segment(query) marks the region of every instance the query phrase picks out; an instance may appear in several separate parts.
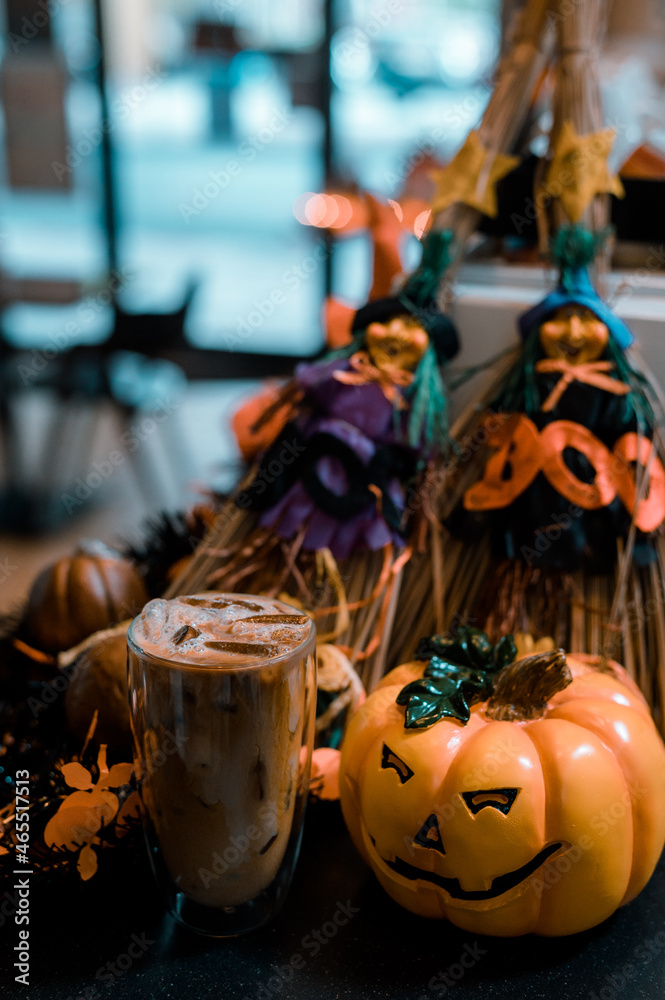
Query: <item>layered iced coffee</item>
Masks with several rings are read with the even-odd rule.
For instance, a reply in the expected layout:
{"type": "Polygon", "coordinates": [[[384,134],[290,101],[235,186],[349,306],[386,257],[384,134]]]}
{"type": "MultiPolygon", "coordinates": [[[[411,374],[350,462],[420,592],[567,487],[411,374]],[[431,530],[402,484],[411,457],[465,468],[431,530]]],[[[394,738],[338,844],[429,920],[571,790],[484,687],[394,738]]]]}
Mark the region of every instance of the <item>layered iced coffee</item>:
{"type": "Polygon", "coordinates": [[[295,863],[309,778],[315,696],[314,660],[315,628],[309,616],[279,601],[262,597],[211,593],[150,602],[133,623],[128,634],[130,699],[135,749],[148,842],[160,882],[170,881],[171,907],[182,920],[212,933],[234,933],[265,921],[280,902],[295,863]]]}

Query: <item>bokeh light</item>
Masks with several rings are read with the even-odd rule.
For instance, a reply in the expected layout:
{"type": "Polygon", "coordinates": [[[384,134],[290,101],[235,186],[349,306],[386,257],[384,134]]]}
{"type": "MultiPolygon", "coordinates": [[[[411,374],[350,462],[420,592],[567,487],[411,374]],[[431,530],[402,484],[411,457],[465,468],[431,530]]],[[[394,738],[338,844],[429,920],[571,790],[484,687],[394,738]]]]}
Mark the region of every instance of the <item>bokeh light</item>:
{"type": "Polygon", "coordinates": [[[342,229],[349,223],[353,214],[353,208],[349,199],[343,195],[335,194],[306,192],[295,201],[293,208],[296,219],[303,225],[329,229],[342,229]]]}
{"type": "Polygon", "coordinates": [[[413,229],[415,236],[419,239],[421,239],[423,234],[429,225],[431,215],[431,211],[428,209],[418,214],[414,222],[413,229]]]}

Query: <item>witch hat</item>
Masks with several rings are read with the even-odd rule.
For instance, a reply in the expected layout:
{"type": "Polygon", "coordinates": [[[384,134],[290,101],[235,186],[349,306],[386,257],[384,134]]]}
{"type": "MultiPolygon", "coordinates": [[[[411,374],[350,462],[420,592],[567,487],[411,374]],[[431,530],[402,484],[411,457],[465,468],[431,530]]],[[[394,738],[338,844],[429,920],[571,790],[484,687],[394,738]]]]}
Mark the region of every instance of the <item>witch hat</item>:
{"type": "Polygon", "coordinates": [[[438,286],[450,263],[452,244],[452,233],[448,231],[429,231],[423,242],[422,258],[419,266],[407,279],[400,291],[393,295],[371,301],[357,311],[351,328],[355,334],[366,329],[371,322],[386,323],[399,316],[408,315],[414,317],[428,334],[440,365],[455,356],[459,348],[459,337],[453,321],[438,307],[437,296],[438,286]]]}
{"type": "Polygon", "coordinates": [[[607,326],[618,347],[625,351],[635,339],[627,326],[611,309],[594,288],[588,273],[588,267],[595,257],[599,246],[606,238],[607,232],[594,233],[576,224],[562,227],[554,238],[551,249],[552,258],[560,272],[558,286],[540,302],[520,316],[518,323],[521,336],[525,340],[560,308],[570,305],[576,305],[588,309],[607,326]]]}

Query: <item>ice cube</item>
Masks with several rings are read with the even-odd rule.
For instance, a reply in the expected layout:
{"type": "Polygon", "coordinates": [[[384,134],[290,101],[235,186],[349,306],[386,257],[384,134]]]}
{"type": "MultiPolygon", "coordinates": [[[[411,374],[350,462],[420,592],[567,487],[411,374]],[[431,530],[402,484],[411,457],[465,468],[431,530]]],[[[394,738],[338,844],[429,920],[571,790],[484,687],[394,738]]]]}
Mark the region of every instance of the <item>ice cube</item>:
{"type": "Polygon", "coordinates": [[[290,649],[294,649],[304,641],[307,635],[306,630],[301,626],[287,626],[281,627],[273,628],[266,632],[265,638],[275,642],[286,643],[290,649]]]}
{"type": "Polygon", "coordinates": [[[169,618],[170,606],[168,601],[161,599],[152,599],[143,609],[138,619],[138,632],[148,639],[154,641],[160,640],[163,634],[169,618]]]}
{"type": "Polygon", "coordinates": [[[175,599],[180,603],[194,607],[210,607],[210,602],[207,598],[185,597],[179,597],[175,599]]]}
{"type": "Polygon", "coordinates": [[[229,641],[209,641],[204,644],[207,648],[229,653],[245,655],[252,655],[258,657],[271,657],[279,654],[280,650],[278,646],[256,643],[248,643],[229,641]]]}
{"type": "Polygon", "coordinates": [[[176,598],[180,603],[195,607],[218,610],[235,607],[239,607],[257,612],[265,611],[264,606],[252,602],[227,598],[215,597],[212,592],[210,596],[188,597],[190,596],[176,598]]]}
{"type": "Polygon", "coordinates": [[[201,635],[201,632],[197,629],[191,626],[185,624],[173,635],[172,642],[177,646],[201,635]]]}
{"type": "Polygon", "coordinates": [[[246,617],[242,621],[266,624],[270,624],[299,625],[303,625],[307,624],[309,620],[308,616],[304,615],[276,614],[272,615],[268,614],[263,614],[246,617]]]}
{"type": "Polygon", "coordinates": [[[234,606],[239,606],[253,611],[260,612],[264,611],[265,609],[263,605],[257,604],[252,602],[240,600],[235,600],[232,602],[234,606]]]}

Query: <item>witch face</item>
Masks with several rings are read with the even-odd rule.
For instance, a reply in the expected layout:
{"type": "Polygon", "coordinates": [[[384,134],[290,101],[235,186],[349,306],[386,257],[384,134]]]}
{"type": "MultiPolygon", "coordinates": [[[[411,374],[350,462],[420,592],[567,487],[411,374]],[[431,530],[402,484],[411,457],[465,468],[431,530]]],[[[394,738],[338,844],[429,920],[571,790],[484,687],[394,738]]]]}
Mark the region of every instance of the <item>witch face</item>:
{"type": "Polygon", "coordinates": [[[595,361],[601,357],[607,347],[609,335],[608,327],[589,309],[578,305],[571,304],[556,310],[551,319],[542,324],[539,335],[541,345],[546,356],[553,359],[563,359],[575,366],[595,361]]]}
{"type": "Polygon", "coordinates": [[[384,323],[376,322],[370,323],[366,331],[366,344],[373,364],[380,370],[400,369],[411,372],[415,370],[428,347],[429,341],[428,335],[419,323],[408,315],[398,315],[384,323]]]}

